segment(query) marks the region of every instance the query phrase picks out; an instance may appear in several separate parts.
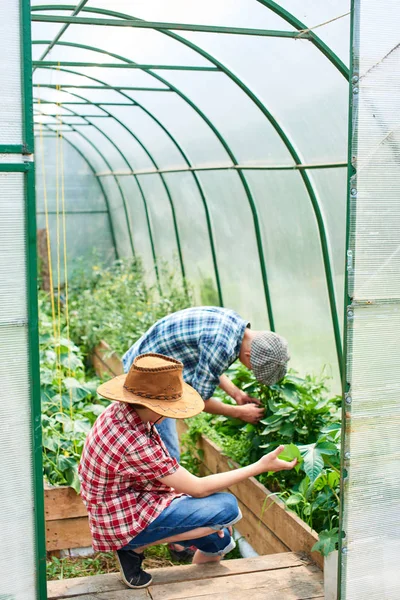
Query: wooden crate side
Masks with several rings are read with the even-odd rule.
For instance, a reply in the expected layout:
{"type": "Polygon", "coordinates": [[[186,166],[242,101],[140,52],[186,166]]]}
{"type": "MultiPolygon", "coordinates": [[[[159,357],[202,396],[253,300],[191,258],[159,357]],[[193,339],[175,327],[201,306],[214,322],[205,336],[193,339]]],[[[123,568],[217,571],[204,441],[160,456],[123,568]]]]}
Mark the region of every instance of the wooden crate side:
{"type": "Polygon", "coordinates": [[[87,517],[87,513],[86,508],[81,498],[72,488],[65,486],[53,487],[45,486],[44,495],[46,521],[83,517],[87,517]]]}
{"type": "Polygon", "coordinates": [[[116,353],[112,351],[109,345],[105,341],[101,341],[99,345],[94,350],[91,358],[93,366],[98,376],[111,375],[113,377],[124,373],[122,362],[116,353]]]}
{"type": "Polygon", "coordinates": [[[76,518],[72,518],[46,521],[46,545],[47,551],[75,548],[88,547],[92,544],[91,536],[87,517],[80,517],[76,518]]]}
{"type": "MultiPolygon", "coordinates": [[[[229,489],[246,509],[242,512],[246,513],[246,520],[252,520],[247,515],[248,510],[257,521],[263,523],[267,529],[271,533],[289,550],[297,552],[304,552],[311,557],[318,566],[323,570],[323,558],[318,552],[311,552],[311,548],[318,540],[318,534],[309,527],[295,514],[287,510],[283,502],[271,494],[267,488],[259,483],[255,478],[251,478],[229,489]]],[[[213,473],[228,471],[239,466],[235,462],[224,455],[218,446],[202,435],[197,446],[204,452],[203,461],[209,471],[213,473]]],[[[187,432],[187,425],[182,422],[179,426],[179,434],[187,432]]],[[[252,546],[259,552],[253,543],[249,540],[252,546]]]]}

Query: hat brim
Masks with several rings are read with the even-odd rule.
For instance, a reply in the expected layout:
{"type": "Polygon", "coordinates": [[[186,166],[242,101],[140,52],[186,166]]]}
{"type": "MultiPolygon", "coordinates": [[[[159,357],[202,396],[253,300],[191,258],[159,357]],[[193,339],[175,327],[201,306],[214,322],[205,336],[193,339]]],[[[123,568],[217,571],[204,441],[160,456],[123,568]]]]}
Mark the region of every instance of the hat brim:
{"type": "Polygon", "coordinates": [[[138,404],[148,408],[160,415],[177,419],[184,419],[198,414],[204,410],[204,402],[200,395],[189,384],[183,383],[183,395],[179,400],[169,401],[155,399],[145,398],[136,395],[125,388],[124,385],[127,375],[123,374],[112,379],[100,385],[97,390],[98,394],[110,400],[124,402],[130,404],[138,404]]]}

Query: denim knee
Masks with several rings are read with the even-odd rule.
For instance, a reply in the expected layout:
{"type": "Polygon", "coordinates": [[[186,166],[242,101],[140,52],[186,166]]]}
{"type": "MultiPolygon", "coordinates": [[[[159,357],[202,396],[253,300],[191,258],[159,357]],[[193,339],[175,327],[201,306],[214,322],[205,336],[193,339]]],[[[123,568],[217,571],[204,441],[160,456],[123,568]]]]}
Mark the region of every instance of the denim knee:
{"type": "Polygon", "coordinates": [[[219,494],[221,502],[223,503],[224,509],[225,522],[224,525],[228,525],[233,524],[239,520],[242,516],[238,504],[236,497],[229,493],[224,492],[219,494]]]}

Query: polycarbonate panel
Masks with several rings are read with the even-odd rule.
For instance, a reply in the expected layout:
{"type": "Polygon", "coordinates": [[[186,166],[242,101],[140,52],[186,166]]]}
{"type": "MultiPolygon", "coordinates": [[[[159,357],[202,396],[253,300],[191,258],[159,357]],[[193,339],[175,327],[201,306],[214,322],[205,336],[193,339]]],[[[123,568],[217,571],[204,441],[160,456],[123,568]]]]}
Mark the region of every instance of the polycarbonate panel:
{"type": "Polygon", "coordinates": [[[344,542],[346,553],[343,557],[342,600],[398,600],[400,593],[399,560],[400,556],[400,524],[399,515],[400,493],[400,467],[399,446],[400,412],[398,374],[400,370],[399,338],[400,334],[400,314],[397,302],[392,305],[360,306],[354,310],[354,320],[350,322],[349,335],[352,340],[348,358],[348,378],[351,383],[351,430],[347,435],[346,451],[350,453],[346,466],[348,476],[344,497],[344,517],[343,528],[346,534],[344,542]]]}
{"type": "Polygon", "coordinates": [[[261,276],[260,265],[254,232],[254,226],[250,207],[237,173],[231,172],[217,171],[219,172],[199,172],[199,178],[203,186],[207,199],[214,228],[215,241],[220,275],[225,306],[236,310],[246,319],[250,321],[254,329],[268,328],[268,317],[261,276]]]}
{"type": "Polygon", "coordinates": [[[66,140],[58,141],[54,138],[40,138],[36,138],[36,205],[38,221],[38,228],[46,228],[44,194],[44,184],[47,192],[47,208],[49,212],[49,227],[54,281],[55,285],[58,279],[57,268],[57,216],[53,213],[57,212],[57,195],[59,216],[58,220],[60,255],[62,257],[60,265],[60,281],[64,283],[64,254],[62,204],[61,161],[61,143],[62,147],[65,190],[64,195],[66,234],[66,248],[68,269],[71,274],[78,257],[86,257],[90,261],[94,251],[107,263],[114,255],[114,250],[106,201],[97,179],[85,160],[66,140]],[[44,162],[41,158],[44,149],[44,162]]]}
{"type": "Polygon", "coordinates": [[[132,176],[121,176],[117,178],[126,198],[129,218],[133,239],[135,254],[142,262],[146,273],[146,277],[150,284],[154,284],[156,281],[149,229],[146,217],[146,213],[143,198],[140,192],[136,179],[132,176]]]}
{"type": "Polygon", "coordinates": [[[63,134],[63,138],[67,143],[69,142],[81,151],[87,160],[92,166],[96,172],[108,170],[108,166],[104,159],[104,157],[100,154],[98,149],[87,141],[80,133],[76,132],[68,132],[63,134]]]}
{"type": "MultiPolygon", "coordinates": [[[[333,334],[333,326],[329,308],[327,287],[316,221],[310,200],[299,173],[290,171],[246,171],[246,176],[257,203],[265,252],[265,257],[276,331],[288,339],[291,357],[291,366],[303,374],[312,372],[318,375],[325,366],[328,372],[333,375],[332,388],[336,391],[340,390],[338,367],[333,334]]],[[[338,303],[342,302],[343,296],[339,296],[338,303]]],[[[343,249],[337,248],[337,251],[343,254],[343,249]]]]}
{"type": "Polygon", "coordinates": [[[344,35],[344,29],[349,31],[350,19],[350,0],[325,0],[321,2],[314,0],[280,0],[279,5],[282,9],[286,10],[302,22],[307,28],[311,28],[318,37],[323,41],[347,64],[349,59],[349,35],[344,35]]]}
{"type": "MultiPolygon", "coordinates": [[[[119,87],[153,87],[165,89],[167,87],[158,81],[148,72],[139,69],[127,68],[114,68],[102,67],[99,69],[88,67],[74,67],[74,71],[86,76],[98,78],[107,85],[119,87]]],[[[108,54],[100,53],[97,52],[95,62],[112,62],[108,54]]],[[[123,101],[123,97],[119,100],[123,101]]],[[[125,61],[120,64],[125,64],[125,61]]]]}
{"type": "Polygon", "coordinates": [[[0,144],[22,144],[21,79],[20,69],[21,53],[20,26],[20,11],[19,2],[13,0],[12,2],[0,2],[0,53],[3,58],[0,62],[0,78],[2,91],[0,95],[0,144]]]}
{"type": "MultiPolygon", "coordinates": [[[[106,119],[89,118],[88,120],[98,127],[112,139],[122,153],[125,159],[122,169],[126,171],[130,169],[136,170],[154,168],[153,163],[143,148],[128,129],[111,117],[106,119]]],[[[115,109],[120,107],[107,106],[107,111],[112,114],[115,109]]],[[[131,106],[127,110],[138,111],[137,107],[131,106]]],[[[144,145],[148,143],[147,137],[144,135],[144,145]]]]}
{"type": "Polygon", "coordinates": [[[103,159],[109,163],[107,170],[111,169],[114,170],[122,169],[126,170],[127,166],[122,153],[118,146],[118,144],[111,139],[108,139],[106,135],[101,132],[97,123],[95,124],[86,126],[81,128],[79,131],[82,137],[86,138],[103,158],[103,159]]]}
{"type": "Polygon", "coordinates": [[[111,219],[115,235],[115,240],[117,248],[117,252],[120,257],[128,257],[132,256],[132,252],[130,236],[127,219],[125,214],[124,203],[127,203],[127,199],[116,177],[102,177],[101,180],[103,187],[108,199],[111,219]]]}
{"type": "MultiPolygon", "coordinates": [[[[1,420],[0,435],[1,469],[0,520],[3,542],[0,546],[0,565],[1,597],[8,600],[33,600],[37,598],[35,580],[36,571],[35,558],[33,481],[31,417],[31,385],[28,368],[29,360],[26,314],[27,313],[26,300],[16,295],[15,300],[20,309],[20,315],[24,314],[25,323],[16,324],[7,313],[1,312],[0,333],[0,372],[1,392],[0,415],[1,420]],[[11,321],[11,325],[6,325],[6,321],[11,321]]],[[[15,260],[15,268],[12,260],[9,264],[14,273],[16,279],[26,279],[25,263],[25,242],[18,246],[11,238],[9,251],[15,260]],[[24,263],[24,267],[18,272],[17,268],[20,263],[24,263]]],[[[0,192],[0,238],[4,237],[7,226],[10,227],[11,212],[8,206],[3,204],[4,194],[0,192]],[[5,223],[3,216],[9,217],[5,223]]],[[[14,224],[16,236],[21,236],[20,215],[16,215],[14,224]]],[[[23,211],[21,194],[15,194],[16,205],[23,211]]],[[[3,280],[1,296],[4,291],[3,280]]]]}
{"type": "Polygon", "coordinates": [[[171,207],[167,194],[160,175],[147,175],[138,177],[141,186],[146,199],[149,211],[149,216],[153,233],[154,242],[157,259],[169,263],[170,266],[175,264],[177,272],[180,268],[178,262],[178,252],[177,241],[174,229],[171,207]]]}
{"type": "Polygon", "coordinates": [[[0,382],[1,388],[0,417],[1,421],[0,436],[1,469],[0,474],[2,489],[0,496],[0,524],[3,540],[7,540],[0,550],[0,569],[1,595],[5,598],[12,598],[16,600],[35,599],[35,562],[31,418],[31,399],[27,329],[28,322],[26,277],[26,231],[25,190],[24,175],[19,173],[0,173],[0,279],[1,283],[0,304],[0,382]]]}
{"type": "Polygon", "coordinates": [[[24,322],[27,316],[26,301],[27,288],[25,278],[21,276],[25,269],[26,258],[24,254],[25,244],[25,221],[24,198],[24,176],[19,173],[0,173],[1,212],[0,259],[0,279],[1,283],[0,304],[0,323],[24,322]]]}
{"type": "MultiPolygon", "coordinates": [[[[240,78],[272,114],[306,162],[330,162],[346,160],[347,110],[347,82],[345,78],[317,48],[308,41],[268,37],[225,35],[183,32],[183,36],[214,56],[225,66],[240,78]]],[[[229,94],[229,110],[226,116],[229,120],[231,130],[235,125],[235,112],[246,122],[246,138],[252,132],[259,148],[263,141],[257,141],[256,120],[256,116],[252,117],[252,112],[259,111],[258,119],[266,120],[252,101],[248,98],[249,109],[243,99],[239,113],[229,94]]],[[[213,102],[226,108],[225,104],[226,94],[213,97],[213,102]]],[[[246,146],[242,151],[246,154],[245,158],[249,158],[254,151],[246,146]]],[[[214,74],[203,73],[202,82],[214,74]]],[[[343,31],[343,36],[349,36],[348,28],[343,31]]],[[[214,85],[218,85],[220,77],[216,76],[214,85]]],[[[233,98],[238,94],[237,89],[233,98]]]]}
{"type": "Polygon", "coordinates": [[[139,107],[115,106],[111,106],[109,111],[131,130],[136,134],[139,139],[146,147],[154,159],[158,167],[177,166],[185,166],[186,164],[181,154],[172,141],[159,125],[147,114],[139,107]]]}
{"type": "MultiPolygon", "coordinates": [[[[166,175],[165,178],[174,199],[183,252],[185,259],[185,266],[188,279],[193,284],[195,293],[195,301],[199,304],[219,304],[216,283],[216,276],[213,264],[209,232],[207,226],[205,209],[200,196],[200,192],[192,173],[176,173],[166,175]]],[[[211,233],[215,238],[215,231],[211,233]]]]}
{"type": "MultiPolygon", "coordinates": [[[[241,89],[226,76],[220,73],[174,72],[170,71],[168,79],[194,102],[216,126],[234,152],[239,163],[244,164],[292,164],[293,160],[276,132],[260,111],[241,89]]],[[[240,45],[236,42],[236,51],[240,45]]],[[[248,75],[248,66],[244,72],[248,75]]]]}
{"type": "Polygon", "coordinates": [[[342,556],[342,600],[398,600],[400,593],[399,563],[400,557],[400,465],[399,442],[400,418],[399,383],[400,359],[399,343],[400,329],[400,303],[399,250],[400,214],[399,205],[400,183],[399,159],[400,95],[398,25],[400,18],[400,5],[387,0],[378,4],[371,0],[355,1],[354,37],[353,113],[351,154],[356,171],[350,182],[350,248],[349,265],[351,305],[348,309],[348,340],[347,377],[351,402],[347,414],[345,467],[348,473],[344,488],[343,514],[344,544],[342,556]]]}
{"type": "MultiPolygon", "coordinates": [[[[246,0],[237,0],[233,3],[228,4],[223,0],[205,0],[201,2],[188,2],[184,0],[168,0],[167,4],[164,0],[141,0],[135,1],[134,8],[130,0],[113,0],[113,10],[132,15],[140,19],[168,22],[193,23],[205,25],[221,25],[235,27],[248,27],[278,29],[286,30],[291,28],[285,21],[270,11],[263,8],[259,3],[246,0]]],[[[87,7],[99,7],[109,10],[109,0],[89,0],[87,7]]]]}
{"type": "Polygon", "coordinates": [[[40,140],[40,135],[36,140],[36,208],[38,213],[44,212],[44,185],[46,185],[48,211],[56,211],[57,187],[59,199],[59,211],[62,207],[61,184],[61,160],[63,165],[64,179],[64,185],[65,207],[67,211],[92,211],[107,210],[105,199],[98,184],[97,179],[83,157],[64,139],[58,141],[54,138],[40,140]],[[57,162],[58,164],[58,179],[57,176],[57,162]],[[42,151],[45,155],[42,160],[42,151]]]}
{"type": "Polygon", "coordinates": [[[317,197],[319,201],[326,226],[330,246],[331,256],[331,262],[335,287],[338,316],[341,329],[343,329],[343,308],[344,286],[345,257],[346,249],[346,233],[344,225],[346,218],[347,167],[340,168],[309,170],[307,172],[313,184],[317,197]]]}
{"type": "MultiPolygon", "coordinates": [[[[108,27],[93,25],[88,26],[82,25],[76,25],[68,28],[63,36],[62,41],[75,42],[98,47],[102,49],[125,57],[139,64],[184,65],[195,66],[209,66],[209,62],[196,54],[188,48],[182,48],[181,44],[165,35],[153,30],[125,27],[108,27]]],[[[105,62],[116,62],[110,56],[105,62]]],[[[130,13],[134,13],[134,7],[130,4],[130,13]]],[[[101,14],[91,15],[101,19],[101,14]]],[[[115,10],[114,3],[111,10],[115,10]]]]}
{"type": "MultiPolygon", "coordinates": [[[[232,162],[222,144],[206,120],[196,113],[195,109],[191,107],[189,103],[183,99],[176,93],[165,93],[137,91],[127,91],[126,93],[134,100],[138,101],[158,119],[178,141],[193,165],[232,165],[232,162]]],[[[168,74],[164,74],[163,78],[168,78],[168,74]]]]}
{"type": "MultiPolygon", "coordinates": [[[[65,218],[67,263],[68,275],[72,274],[81,258],[90,266],[95,258],[106,264],[115,258],[115,252],[110,231],[110,221],[107,213],[92,213],[66,214],[65,218]]],[[[64,244],[63,221],[62,216],[59,217],[59,242],[60,264],[59,271],[57,265],[57,217],[53,214],[49,214],[49,224],[53,273],[53,284],[56,288],[59,280],[62,285],[65,281],[64,264],[64,244]]],[[[46,229],[46,223],[44,213],[38,213],[37,218],[37,229],[46,229]]]]}

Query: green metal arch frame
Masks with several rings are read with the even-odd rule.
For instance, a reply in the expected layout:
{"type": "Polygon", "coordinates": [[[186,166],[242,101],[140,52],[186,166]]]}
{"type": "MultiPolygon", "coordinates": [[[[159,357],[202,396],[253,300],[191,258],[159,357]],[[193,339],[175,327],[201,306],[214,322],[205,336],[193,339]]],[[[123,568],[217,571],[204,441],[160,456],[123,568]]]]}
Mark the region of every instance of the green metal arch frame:
{"type": "MultiPolygon", "coordinates": [[[[186,277],[178,227],[174,203],[168,186],[162,173],[158,173],[170,204],[176,240],[180,265],[184,285],[186,288],[186,277]]],[[[152,163],[155,169],[159,169],[158,165],[154,158],[142,141],[136,136],[132,130],[116,117],[100,106],[101,109],[110,117],[120,124],[140,145],[152,163]]],[[[85,74],[80,73],[73,70],[60,67],[57,71],[69,73],[76,75],[81,76],[111,88],[103,81],[85,74]]],[[[132,168],[122,153],[114,142],[109,137],[105,135],[103,131],[92,123],[88,121],[89,124],[93,126],[112,142],[114,146],[118,151],[126,164],[132,171],[132,168]]],[[[133,105],[138,104],[128,96],[119,91],[119,93],[131,101],[133,105]]],[[[87,100],[87,98],[71,93],[71,94],[82,99],[87,100]]],[[[110,172],[113,169],[109,166],[110,172]]]]}
{"type": "MultiPolygon", "coordinates": [[[[204,208],[212,258],[214,269],[220,305],[223,306],[223,301],[222,290],[218,268],[216,252],[211,223],[211,218],[206,198],[202,185],[196,173],[192,171],[192,175],[201,200],[204,208]]],[[[189,168],[193,166],[190,160],[180,144],[167,128],[162,124],[158,118],[141,103],[120,91],[118,92],[129,100],[131,104],[139,107],[162,129],[178,150],[186,164],[189,168]]],[[[95,49],[87,45],[68,43],[62,43],[58,42],[58,44],[76,47],[83,47],[86,49],[99,52],[104,53],[101,49],[95,49]]],[[[90,104],[96,105],[108,115],[122,124],[114,115],[103,109],[101,103],[94,103],[90,102],[90,104]]],[[[102,81],[91,77],[87,75],[70,70],[69,72],[91,79],[91,80],[100,82],[102,81]]],[[[133,63],[128,58],[120,58],[128,63],[133,63]]],[[[150,153],[146,150],[150,159],[152,160],[150,153]]],[[[68,91],[71,95],[79,96],[68,91]]],[[[88,98],[81,97],[83,100],[88,98]]],[[[59,70],[64,71],[64,69],[59,70]]]]}
{"type": "MultiPolygon", "coordinates": [[[[268,315],[271,330],[275,330],[275,327],[265,261],[262,240],[258,214],[255,202],[244,174],[238,169],[237,174],[242,185],[251,209],[255,231],[258,252],[268,315]]],[[[232,150],[222,135],[215,126],[194,102],[193,102],[180,90],[164,78],[155,73],[145,71],[151,76],[164,84],[182,98],[200,117],[210,128],[216,136],[231,160],[233,164],[238,166],[239,164],[232,150]]],[[[57,45],[62,45],[75,47],[79,47],[108,55],[128,63],[134,63],[130,59],[98,48],[81,44],[69,42],[57,42],[57,45]]],[[[132,103],[132,98],[109,84],[104,84],[109,88],[119,93],[132,103]]],[[[220,283],[219,274],[217,270],[218,277],[216,277],[218,288],[220,291],[220,283]]],[[[222,288],[219,294],[222,305],[222,288]]],[[[69,94],[79,97],[78,95],[68,91],[69,94]]],[[[210,232],[211,230],[211,220],[208,224],[210,232]]],[[[206,214],[206,218],[209,213],[207,204],[206,202],[207,209],[206,214]]],[[[84,76],[82,73],[73,72],[79,75],[84,76]]],[[[40,43],[39,39],[33,43],[40,43]]],[[[95,81],[96,79],[87,76],[95,81]]]]}
{"type": "MultiPolygon", "coordinates": [[[[333,326],[336,348],[339,364],[339,369],[342,370],[342,345],[336,305],[336,301],[328,246],[323,217],[319,205],[318,199],[312,183],[308,175],[305,171],[301,170],[300,175],[303,180],[313,208],[317,223],[321,246],[328,291],[329,301],[333,326]]],[[[301,165],[302,162],[293,144],[283,129],[264,104],[232,71],[214,57],[195,44],[176,34],[169,30],[162,30],[160,32],[192,49],[219,69],[241,89],[261,111],[271,124],[280,137],[297,165],[301,165]]],[[[135,17],[122,13],[95,8],[83,8],[83,11],[118,17],[125,20],[135,20],[135,17]]],[[[60,6],[47,6],[47,9],[60,9],[60,6]]],[[[40,10],[46,7],[35,7],[40,10]]]]}
{"type": "MultiPolygon", "coordinates": [[[[133,175],[135,181],[137,185],[144,204],[145,213],[149,236],[152,254],[157,281],[160,292],[161,292],[157,259],[155,251],[154,240],[152,232],[147,203],[145,196],[139,181],[137,175],[133,175]]],[[[77,116],[81,118],[98,131],[110,142],[119,154],[129,169],[134,169],[130,163],[114,141],[101,129],[95,124],[91,122],[86,118],[81,116],[70,108],[64,107],[65,110],[67,110],[75,116],[77,116]]],[[[112,168],[104,156],[92,142],[78,131],[73,128],[71,129],[83,136],[89,144],[97,151],[100,156],[109,167],[112,172],[112,168]]],[[[98,106],[84,97],[74,93],[69,94],[84,100],[94,106],[98,106]]],[[[130,231],[129,222],[127,213],[125,213],[127,221],[128,231],[130,231]]],[[[107,113],[107,116],[114,118],[111,114],[107,113]]],[[[61,123],[62,121],[62,115],[59,116],[61,123]]],[[[119,186],[119,181],[116,182],[119,186]]],[[[116,176],[113,177],[117,180],[116,176]]]]}
{"type": "Polygon", "coordinates": [[[348,81],[349,79],[349,70],[337,55],[332,51],[328,45],[323,42],[321,38],[315,34],[302,22],[291,13],[283,8],[272,0],[255,0],[276,14],[300,32],[306,30],[308,35],[307,39],[319,49],[322,53],[339,71],[348,81]]]}
{"type": "MultiPolygon", "coordinates": [[[[133,256],[135,256],[135,252],[134,247],[132,234],[128,217],[126,198],[119,181],[117,177],[113,175],[115,181],[120,192],[126,218],[130,244],[133,256]]],[[[112,172],[111,165],[106,158],[102,152],[87,138],[82,133],[77,131],[74,127],[71,126],[72,131],[78,133],[84,137],[89,144],[94,148],[105,163],[112,172]]],[[[113,145],[120,154],[120,151],[113,141],[106,136],[99,128],[97,128],[113,145]]]]}
{"type": "MultiPolygon", "coordinates": [[[[102,193],[106,204],[107,212],[109,220],[111,237],[112,239],[115,255],[118,260],[119,255],[116,243],[115,234],[111,216],[110,211],[108,194],[106,192],[102,183],[99,178],[96,178],[99,184],[100,189],[102,193]]],[[[87,165],[95,177],[96,171],[91,163],[80,149],[70,140],[64,136],[61,138],[66,141],[81,157],[87,165]]],[[[40,124],[43,126],[49,131],[53,133],[55,138],[57,137],[57,132],[48,127],[48,124],[40,124]]]]}
{"type": "MultiPolygon", "coordinates": [[[[212,229],[211,218],[206,197],[201,183],[196,173],[191,171],[194,181],[204,208],[212,258],[220,305],[223,306],[223,301],[222,288],[219,273],[215,244],[212,229]]],[[[180,144],[167,128],[162,124],[158,118],[141,103],[120,91],[113,89],[129,100],[132,106],[138,106],[161,128],[176,147],[188,167],[193,166],[190,160],[180,144]]],[[[103,108],[102,103],[94,103],[84,97],[72,92],[67,92],[71,95],[83,99],[102,110],[110,117],[114,119],[122,125],[123,125],[116,117],[103,108]]],[[[76,47],[81,47],[102,53],[101,49],[95,49],[86,45],[71,43],[61,43],[61,45],[66,45],[76,47]]],[[[89,78],[94,81],[102,81],[84,74],[69,70],[65,71],[89,78]]],[[[124,159],[129,168],[132,169],[131,165],[124,159]]],[[[125,126],[128,131],[132,134],[131,130],[125,126]]],[[[150,153],[145,149],[146,152],[150,158],[150,153]]],[[[123,59],[127,62],[132,62],[127,59],[123,59]]],[[[154,247],[153,240],[151,242],[153,249],[154,247]]],[[[140,184],[137,182],[141,190],[140,184]]],[[[35,42],[40,44],[40,41],[35,42]]],[[[78,113],[73,113],[79,116],[78,113]]],[[[137,137],[136,140],[140,143],[137,137]]],[[[138,176],[135,176],[136,181],[138,176]]],[[[66,110],[70,110],[65,107],[66,110]]]]}
{"type": "MultiPolygon", "coordinates": [[[[79,131],[69,124],[65,123],[67,126],[71,127],[71,131],[76,133],[86,140],[90,145],[97,153],[112,172],[112,167],[104,155],[95,145],[92,141],[79,131]]],[[[122,202],[124,207],[126,207],[126,200],[121,186],[119,182],[117,176],[113,175],[115,181],[117,185],[119,191],[121,195],[122,202]]],[[[101,130],[96,127],[100,132],[102,134],[111,142],[118,152],[120,152],[118,148],[111,139],[107,138],[107,135],[102,132],[101,130]]],[[[132,238],[130,236],[130,244],[133,251],[133,257],[135,255],[132,238]]],[[[58,117],[62,125],[62,117],[58,117]]],[[[127,222],[128,230],[128,234],[130,230],[129,225],[127,222]]],[[[50,127],[47,127],[48,130],[53,131],[50,127]]],[[[128,214],[125,211],[126,219],[128,214]]]]}

